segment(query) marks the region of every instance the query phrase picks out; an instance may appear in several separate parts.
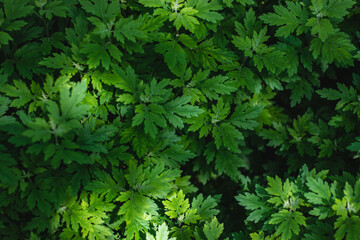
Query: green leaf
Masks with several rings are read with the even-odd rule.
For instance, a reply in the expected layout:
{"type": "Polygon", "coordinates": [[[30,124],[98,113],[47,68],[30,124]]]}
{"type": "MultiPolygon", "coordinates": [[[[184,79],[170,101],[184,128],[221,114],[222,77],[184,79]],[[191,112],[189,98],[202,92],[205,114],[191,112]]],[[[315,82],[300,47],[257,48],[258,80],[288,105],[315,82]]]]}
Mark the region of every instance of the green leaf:
{"type": "Polygon", "coordinates": [[[71,74],[73,75],[78,72],[77,71],[73,62],[72,59],[67,56],[63,53],[59,54],[54,52],[53,57],[44,58],[43,60],[38,63],[45,66],[46,66],[49,68],[57,69],[61,69],[60,72],[60,73],[64,75],[71,74]]]}
{"type": "Polygon", "coordinates": [[[73,193],[77,193],[80,189],[80,187],[86,186],[87,184],[90,180],[90,175],[88,169],[84,168],[82,165],[78,164],[71,164],[67,170],[68,173],[71,173],[72,176],[70,186],[73,193]]]}
{"type": "Polygon", "coordinates": [[[348,218],[341,217],[337,219],[335,223],[334,224],[334,228],[337,229],[335,234],[334,236],[336,240],[344,239],[346,235],[346,240],[356,240],[359,238],[360,234],[359,223],[360,225],[360,217],[355,215],[348,218]]]}
{"type": "Polygon", "coordinates": [[[209,113],[207,112],[201,113],[198,117],[187,120],[186,122],[191,125],[188,130],[191,131],[195,132],[200,129],[199,134],[199,138],[201,138],[208,135],[213,127],[210,121],[209,113]]]}
{"type": "MultiPolygon", "coordinates": [[[[83,116],[87,114],[90,107],[90,106],[81,103],[85,97],[87,88],[87,85],[85,81],[81,81],[74,86],[71,91],[71,93],[69,89],[65,88],[60,92],[60,102],[61,118],[64,119],[78,119],[80,120],[83,116]]],[[[53,114],[54,118],[57,118],[54,116],[53,114]]],[[[51,112],[50,109],[49,112],[51,112]]]]}
{"type": "MultiPolygon", "coordinates": [[[[112,230],[105,224],[105,221],[108,217],[107,213],[112,211],[114,209],[115,205],[111,203],[107,203],[103,200],[102,196],[96,194],[92,194],[88,197],[78,201],[71,199],[68,203],[67,207],[67,211],[61,212],[62,216],[62,220],[68,228],[70,228],[76,232],[81,228],[81,234],[82,238],[95,239],[105,239],[113,234],[112,230]]],[[[73,233],[67,233],[68,234],[73,235],[73,233]]]]}
{"type": "Polygon", "coordinates": [[[212,196],[208,196],[205,200],[202,194],[199,194],[198,196],[193,199],[191,206],[193,209],[197,209],[197,213],[201,218],[203,220],[209,220],[219,213],[219,210],[215,209],[218,203],[218,199],[214,198],[219,196],[211,197],[212,196]]]}
{"type": "Polygon", "coordinates": [[[354,106],[357,101],[357,91],[353,86],[347,87],[346,85],[338,83],[337,85],[338,89],[339,90],[331,89],[325,89],[317,90],[317,93],[323,98],[330,100],[340,100],[336,105],[336,110],[343,109],[346,111],[353,110],[354,106]]]}
{"type": "MultiPolygon", "coordinates": [[[[349,89],[343,84],[338,84],[338,87],[340,91],[333,89],[323,89],[315,91],[323,98],[326,98],[327,100],[331,100],[346,99],[347,97],[348,101],[352,99],[353,98],[348,99],[355,93],[355,89],[351,87],[349,89]]],[[[345,105],[343,104],[342,104],[340,105],[345,105]]]]}
{"type": "Polygon", "coordinates": [[[41,8],[39,11],[40,14],[43,15],[45,14],[46,18],[50,20],[51,20],[53,16],[64,17],[66,17],[67,13],[68,10],[70,6],[69,6],[70,1],[68,1],[69,3],[67,3],[60,0],[56,0],[48,3],[41,7],[41,8]]]}
{"type": "Polygon", "coordinates": [[[140,230],[149,229],[148,222],[145,218],[146,214],[152,216],[157,215],[158,208],[153,200],[137,192],[128,191],[126,192],[122,192],[117,199],[117,201],[123,202],[119,210],[118,215],[123,216],[122,220],[123,219],[126,223],[125,234],[131,240],[136,233],[137,235],[140,230]]]}
{"type": "Polygon", "coordinates": [[[123,54],[121,52],[114,44],[110,44],[106,43],[107,44],[93,43],[88,43],[83,45],[80,51],[82,53],[83,53],[87,54],[88,59],[87,63],[89,66],[89,68],[95,68],[99,66],[101,61],[101,65],[107,70],[109,70],[111,62],[111,57],[120,62],[123,54]]]}
{"type": "Polygon", "coordinates": [[[165,222],[158,226],[156,233],[156,237],[155,237],[149,234],[151,233],[146,233],[146,240],[177,240],[174,238],[169,238],[169,234],[168,227],[165,222]]]}
{"type": "MultiPolygon", "coordinates": [[[[133,94],[137,93],[139,83],[139,79],[137,77],[133,68],[129,65],[126,69],[126,71],[125,71],[118,66],[114,66],[114,71],[116,74],[115,76],[111,76],[107,84],[109,84],[113,85],[117,88],[124,90],[133,94]]],[[[104,78],[101,79],[104,80],[104,78]]]]}
{"type": "Polygon", "coordinates": [[[254,106],[248,107],[245,105],[240,105],[236,107],[235,111],[232,115],[230,120],[232,124],[240,128],[250,130],[256,129],[254,128],[258,126],[258,123],[255,119],[259,117],[263,110],[263,106],[257,105],[259,106],[254,106]]]}
{"type": "Polygon", "coordinates": [[[191,118],[192,117],[196,117],[200,114],[204,112],[203,110],[196,106],[195,106],[188,104],[190,101],[191,97],[186,96],[182,96],[175,99],[165,104],[164,107],[166,113],[165,116],[171,124],[175,127],[180,129],[184,127],[183,121],[181,117],[191,118]]]}
{"type": "MultiPolygon", "coordinates": [[[[216,157],[215,168],[220,176],[223,172],[224,173],[230,177],[233,181],[237,181],[241,180],[242,176],[241,172],[239,171],[239,167],[243,166],[243,160],[229,150],[226,150],[222,148],[222,149],[218,150],[216,154],[216,157]]],[[[213,144],[212,147],[214,148],[213,144]]]]}
{"type": "Polygon", "coordinates": [[[238,148],[239,140],[243,140],[244,139],[243,134],[239,131],[232,125],[229,123],[221,123],[220,125],[214,126],[213,131],[212,129],[212,134],[214,138],[217,150],[218,148],[219,150],[221,146],[223,146],[231,150],[232,151],[237,152],[238,148]]]}
{"type": "Polygon", "coordinates": [[[328,19],[324,18],[318,19],[313,17],[307,20],[306,26],[312,27],[311,32],[312,35],[318,34],[318,35],[322,42],[326,42],[325,41],[331,34],[335,33],[335,31],[331,23],[328,19]]]}
{"type": "Polygon", "coordinates": [[[358,136],[356,139],[356,142],[354,142],[345,149],[347,149],[351,151],[357,152],[360,151],[360,139],[358,136]]]}
{"type": "Polygon", "coordinates": [[[267,177],[269,187],[267,188],[266,189],[266,190],[270,195],[277,196],[279,197],[283,195],[283,192],[282,181],[277,175],[275,178],[269,177],[267,177]]]}
{"type": "Polygon", "coordinates": [[[262,88],[262,82],[260,78],[254,75],[253,71],[246,67],[241,67],[243,68],[233,69],[235,70],[228,73],[228,76],[236,79],[239,83],[241,87],[245,87],[250,91],[254,93],[259,93],[262,88]]]}
{"type": "Polygon", "coordinates": [[[30,14],[32,11],[34,7],[29,5],[27,5],[29,1],[30,0],[5,0],[3,1],[4,5],[4,10],[6,17],[7,21],[11,21],[16,19],[24,17],[30,14]]]}
{"type": "Polygon", "coordinates": [[[182,27],[183,27],[193,33],[194,33],[195,29],[195,26],[199,24],[198,20],[193,16],[199,11],[191,7],[184,7],[186,8],[182,8],[180,12],[176,12],[172,13],[169,17],[169,21],[174,21],[174,24],[177,30],[178,30],[182,27]]]}
{"type": "MultiPolygon", "coordinates": [[[[227,95],[237,90],[237,88],[232,85],[234,83],[231,81],[229,81],[227,77],[219,75],[210,78],[209,76],[210,74],[210,70],[205,70],[203,71],[199,70],[193,77],[191,82],[189,84],[195,87],[201,91],[209,100],[219,100],[221,95],[227,95]]],[[[207,99],[202,97],[201,100],[206,101],[207,101],[207,99]]]]}
{"type": "Polygon", "coordinates": [[[252,57],[253,54],[252,49],[252,40],[248,37],[247,36],[245,37],[233,36],[233,38],[232,43],[240,50],[244,51],[244,55],[247,57],[252,57]]]}
{"type": "Polygon", "coordinates": [[[224,224],[219,224],[219,223],[216,217],[214,217],[211,222],[206,223],[203,230],[205,235],[208,240],[214,240],[219,239],[219,238],[222,233],[224,229],[224,224]]]}
{"type": "Polygon", "coordinates": [[[48,191],[36,188],[37,187],[32,187],[32,188],[26,202],[30,210],[34,209],[35,207],[47,216],[49,217],[50,216],[52,211],[52,207],[49,201],[50,200],[49,197],[48,191]]]}
{"type": "Polygon", "coordinates": [[[248,221],[252,221],[256,223],[263,219],[268,213],[268,208],[265,203],[265,202],[260,199],[257,195],[248,193],[247,192],[243,195],[240,194],[234,198],[239,202],[239,205],[243,206],[248,210],[252,210],[252,212],[248,215],[247,219],[248,221]]]}
{"type": "Polygon", "coordinates": [[[306,220],[302,213],[300,212],[295,211],[291,212],[287,210],[281,210],[281,211],[272,215],[271,216],[271,220],[270,218],[269,224],[276,224],[276,225],[280,224],[277,228],[276,232],[275,233],[276,236],[281,236],[281,239],[288,240],[288,239],[292,239],[292,234],[297,235],[299,234],[300,230],[300,226],[306,226],[305,220],[306,220]]]}
{"type": "Polygon", "coordinates": [[[316,221],[315,223],[306,227],[308,233],[304,234],[304,240],[327,240],[328,238],[328,236],[334,236],[333,227],[331,224],[321,221],[316,221]]]}
{"type": "MultiPolygon", "coordinates": [[[[178,177],[180,176],[180,170],[176,169],[170,170],[164,170],[164,166],[158,163],[155,167],[149,168],[144,169],[144,173],[146,180],[142,182],[138,189],[140,193],[144,194],[156,199],[159,198],[165,198],[172,188],[173,187],[171,183],[178,177]]],[[[139,182],[136,184],[140,184],[139,182]]]]}
{"type": "Polygon", "coordinates": [[[217,70],[218,66],[218,62],[223,64],[228,63],[232,63],[236,57],[234,53],[224,48],[221,48],[215,44],[214,43],[214,39],[212,38],[208,38],[210,39],[205,40],[199,44],[195,49],[194,47],[192,54],[189,54],[189,59],[194,66],[197,67],[202,66],[204,69],[217,70]]]}
{"type": "Polygon", "coordinates": [[[178,168],[183,164],[189,161],[189,160],[197,156],[193,153],[188,150],[185,150],[183,145],[177,144],[172,144],[171,146],[157,153],[154,153],[154,157],[150,159],[154,159],[154,163],[163,163],[167,166],[173,168],[178,168]]]}
{"type": "MultiPolygon", "coordinates": [[[[286,62],[285,53],[282,51],[276,50],[274,50],[270,52],[263,55],[262,58],[262,64],[260,58],[257,58],[257,56],[254,57],[254,62],[260,72],[261,72],[263,64],[270,72],[274,73],[278,70],[280,71],[284,70],[287,65],[285,64],[286,62]]],[[[264,50],[265,52],[269,50],[264,50]]]]}
{"type": "Polygon", "coordinates": [[[303,8],[301,4],[297,2],[296,3],[288,1],[286,1],[286,7],[279,5],[274,7],[275,13],[270,13],[260,16],[260,19],[266,23],[272,26],[280,26],[276,31],[275,36],[282,37],[287,37],[296,30],[297,36],[304,32],[304,26],[306,22],[308,15],[307,11],[303,8]]]}
{"type": "Polygon", "coordinates": [[[220,99],[217,103],[216,105],[212,105],[212,109],[213,113],[211,115],[213,125],[221,121],[226,119],[230,112],[230,107],[228,103],[224,103],[223,99],[220,99]]]}
{"type": "Polygon", "coordinates": [[[273,240],[278,239],[273,235],[265,235],[263,231],[258,232],[260,233],[252,233],[250,234],[251,240],[273,240]]]}
{"type": "Polygon", "coordinates": [[[248,5],[252,5],[255,4],[254,0],[237,0],[235,1],[239,2],[244,6],[248,5]]]}
{"type": "Polygon", "coordinates": [[[132,146],[138,157],[141,157],[147,153],[148,153],[149,148],[152,144],[151,138],[150,138],[145,134],[143,129],[139,127],[132,127],[124,130],[121,134],[121,142],[130,142],[131,140],[132,146]]]}
{"type": "Polygon", "coordinates": [[[310,202],[314,204],[326,204],[329,200],[331,197],[330,187],[329,187],[328,183],[319,178],[317,179],[312,178],[308,178],[306,184],[311,192],[305,193],[304,195],[308,200],[310,202]]]}
{"type": "Polygon", "coordinates": [[[10,154],[4,153],[3,152],[2,145],[0,145],[0,170],[0,182],[5,185],[17,185],[18,181],[18,179],[13,170],[11,169],[16,166],[17,162],[12,158],[10,154]]]}
{"type": "Polygon", "coordinates": [[[190,36],[186,34],[183,33],[178,36],[179,41],[187,47],[190,48],[195,48],[197,45],[196,41],[190,36]]]}
{"type": "Polygon", "coordinates": [[[5,45],[7,45],[9,41],[12,41],[13,39],[8,33],[0,31],[0,44],[5,45]]]}
{"type": "Polygon", "coordinates": [[[239,202],[239,204],[245,207],[245,209],[250,210],[255,210],[260,208],[264,206],[264,202],[261,201],[257,195],[246,192],[244,195],[240,194],[234,198],[239,202]]]}
{"type": "Polygon", "coordinates": [[[115,38],[123,44],[125,43],[125,39],[130,40],[128,41],[136,42],[137,39],[146,39],[148,36],[143,28],[143,24],[144,24],[141,20],[141,19],[134,20],[132,15],[131,17],[125,18],[120,18],[115,24],[115,28],[113,32],[115,38]]]}
{"type": "Polygon", "coordinates": [[[41,238],[37,236],[37,235],[32,232],[31,231],[30,240],[40,240],[41,238]]]}
{"type": "Polygon", "coordinates": [[[104,21],[106,23],[107,23],[115,19],[115,17],[121,14],[121,12],[119,0],[115,0],[108,3],[108,1],[104,0],[79,0],[80,4],[81,4],[83,9],[92,14],[98,17],[104,21]]]}
{"type": "Polygon", "coordinates": [[[153,138],[155,138],[158,132],[158,127],[164,128],[167,126],[166,121],[163,115],[161,114],[165,113],[165,112],[164,108],[160,105],[154,104],[150,104],[147,106],[144,104],[140,104],[142,105],[137,105],[135,111],[136,115],[133,118],[132,126],[137,126],[143,123],[144,121],[144,125],[145,133],[147,133],[153,138]]]}
{"type": "Polygon", "coordinates": [[[323,139],[323,140],[320,146],[319,147],[320,151],[318,157],[320,158],[327,157],[325,156],[330,157],[332,155],[334,150],[336,150],[336,147],[332,140],[328,139],[323,139]]]}
{"type": "MultiPolygon", "coordinates": [[[[216,23],[216,22],[221,20],[225,18],[219,13],[215,11],[222,10],[222,6],[217,2],[219,1],[210,0],[210,3],[209,0],[198,0],[196,4],[195,8],[197,11],[195,14],[196,17],[203,19],[212,23],[216,23]]],[[[195,6],[190,6],[193,7],[195,6]]]]}
{"type": "Polygon", "coordinates": [[[170,70],[171,71],[178,76],[180,76],[185,72],[186,66],[186,55],[184,50],[176,41],[172,40],[168,41],[165,41],[161,42],[155,46],[155,51],[164,55],[164,60],[166,64],[167,64],[170,70]]]}
{"type": "Polygon", "coordinates": [[[341,218],[347,218],[348,214],[347,206],[348,202],[345,198],[341,198],[343,199],[335,199],[335,203],[333,204],[332,208],[336,213],[336,214],[341,216],[341,218]]]}
{"type": "Polygon", "coordinates": [[[2,86],[0,91],[4,93],[8,96],[15,98],[10,105],[10,107],[21,107],[28,103],[29,102],[34,99],[34,96],[30,91],[25,82],[18,80],[14,80],[14,86],[9,84],[2,86]]]}
{"type": "Polygon", "coordinates": [[[161,0],[139,0],[140,3],[147,7],[154,7],[154,8],[158,7],[162,7],[163,5],[163,1],[161,0]]]}
{"type": "Polygon", "coordinates": [[[99,170],[95,172],[94,173],[98,180],[94,180],[88,183],[85,187],[85,189],[99,194],[105,193],[107,201],[111,201],[115,199],[119,194],[120,192],[125,191],[125,180],[122,175],[122,171],[117,169],[112,171],[119,171],[120,173],[113,174],[112,173],[113,177],[108,174],[104,171],[99,170]]]}
{"type": "Polygon", "coordinates": [[[326,61],[330,63],[334,62],[334,61],[343,65],[348,65],[352,66],[353,65],[353,61],[352,52],[356,49],[354,45],[352,44],[348,35],[344,33],[339,32],[328,37],[325,41],[323,45],[321,50],[322,56],[326,61]]]}
{"type": "Polygon", "coordinates": [[[23,133],[23,135],[28,137],[31,138],[33,143],[40,141],[47,142],[51,139],[52,135],[51,128],[48,122],[45,121],[47,120],[40,118],[36,118],[34,122],[29,123],[28,126],[30,129],[25,130],[23,133]]]}
{"type": "Polygon", "coordinates": [[[172,233],[172,237],[173,237],[178,240],[182,239],[185,240],[189,240],[193,238],[194,236],[194,232],[189,225],[185,225],[185,224],[180,227],[172,227],[171,229],[172,233]]]}
{"type": "Polygon", "coordinates": [[[64,146],[57,146],[52,150],[55,152],[51,153],[55,155],[49,155],[50,161],[51,164],[54,169],[58,168],[61,162],[61,160],[63,160],[65,164],[69,164],[73,162],[75,162],[79,164],[92,164],[94,163],[94,159],[90,158],[89,155],[83,152],[79,151],[75,151],[66,149],[64,146]]]}
{"type": "Polygon", "coordinates": [[[175,193],[169,197],[168,196],[168,200],[162,202],[164,206],[164,207],[168,210],[164,213],[172,219],[173,218],[178,218],[188,210],[190,206],[189,201],[186,197],[185,199],[185,195],[181,189],[178,193],[175,193]]]}
{"type": "Polygon", "coordinates": [[[196,224],[198,220],[202,219],[201,218],[197,213],[197,209],[189,209],[185,214],[183,222],[186,224],[190,225],[191,224],[196,224]]]}
{"type": "Polygon", "coordinates": [[[202,91],[206,97],[210,100],[218,100],[220,99],[220,95],[228,95],[237,90],[232,84],[232,82],[227,80],[227,77],[221,76],[216,76],[211,78],[210,78],[196,85],[202,90],[202,91]]]}
{"type": "Polygon", "coordinates": [[[352,8],[356,3],[356,1],[350,0],[329,0],[327,11],[327,15],[330,17],[338,18],[342,18],[344,17],[349,13],[348,9],[352,9],[352,8]]]}
{"type": "Polygon", "coordinates": [[[309,100],[311,100],[312,94],[314,90],[312,85],[307,81],[303,79],[297,78],[299,77],[294,77],[294,81],[287,84],[286,88],[291,90],[290,102],[290,106],[293,107],[300,103],[301,103],[302,99],[305,98],[309,100]]]}

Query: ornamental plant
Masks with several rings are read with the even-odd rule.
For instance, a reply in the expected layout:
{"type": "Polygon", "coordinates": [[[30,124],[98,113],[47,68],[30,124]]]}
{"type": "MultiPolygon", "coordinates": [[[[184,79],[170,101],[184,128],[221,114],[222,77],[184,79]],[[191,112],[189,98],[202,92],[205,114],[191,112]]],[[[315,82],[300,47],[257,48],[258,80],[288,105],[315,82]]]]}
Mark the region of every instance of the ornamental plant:
{"type": "Polygon", "coordinates": [[[359,167],[360,137],[360,74],[359,70],[360,4],[354,0],[126,0],[0,0],[0,238],[5,240],[24,239],[102,239],[181,240],[253,239],[360,240],[360,182],[359,167]]]}

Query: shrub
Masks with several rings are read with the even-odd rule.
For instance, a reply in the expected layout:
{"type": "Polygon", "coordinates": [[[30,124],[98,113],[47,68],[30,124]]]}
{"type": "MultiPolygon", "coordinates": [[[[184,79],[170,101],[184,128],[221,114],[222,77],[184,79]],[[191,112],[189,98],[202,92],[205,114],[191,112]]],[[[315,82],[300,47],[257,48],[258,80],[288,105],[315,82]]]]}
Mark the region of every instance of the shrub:
{"type": "Polygon", "coordinates": [[[359,182],[358,178],[360,142],[359,131],[360,104],[358,93],[360,89],[359,64],[359,3],[352,0],[304,0],[282,1],[226,0],[0,0],[0,133],[0,239],[224,239],[359,239],[359,182]]]}

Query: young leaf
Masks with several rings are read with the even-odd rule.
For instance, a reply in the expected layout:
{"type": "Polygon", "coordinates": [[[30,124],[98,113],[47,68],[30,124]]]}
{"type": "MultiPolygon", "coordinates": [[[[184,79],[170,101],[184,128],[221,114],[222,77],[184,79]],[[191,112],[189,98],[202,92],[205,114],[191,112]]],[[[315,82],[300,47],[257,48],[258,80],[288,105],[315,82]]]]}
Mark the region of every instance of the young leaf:
{"type": "Polygon", "coordinates": [[[171,218],[175,218],[179,217],[183,214],[188,210],[190,206],[189,201],[186,197],[185,199],[185,195],[181,189],[178,193],[175,193],[167,199],[170,199],[162,202],[166,209],[169,209],[164,213],[167,215],[171,218]]]}

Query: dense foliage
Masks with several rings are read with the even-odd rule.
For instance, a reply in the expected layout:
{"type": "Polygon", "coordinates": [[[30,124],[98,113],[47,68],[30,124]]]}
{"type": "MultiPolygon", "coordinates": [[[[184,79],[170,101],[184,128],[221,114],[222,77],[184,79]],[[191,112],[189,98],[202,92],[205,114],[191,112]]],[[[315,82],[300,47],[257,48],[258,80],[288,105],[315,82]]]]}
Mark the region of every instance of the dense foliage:
{"type": "Polygon", "coordinates": [[[222,0],[0,0],[0,239],[144,239],[148,240],[203,239],[260,239],[351,240],[360,239],[360,181],[359,168],[360,136],[360,78],[359,74],[360,4],[353,0],[292,0],[286,1],[222,0]]]}

